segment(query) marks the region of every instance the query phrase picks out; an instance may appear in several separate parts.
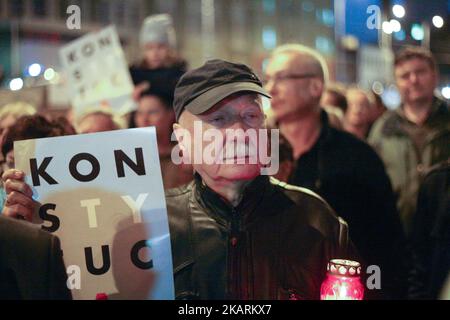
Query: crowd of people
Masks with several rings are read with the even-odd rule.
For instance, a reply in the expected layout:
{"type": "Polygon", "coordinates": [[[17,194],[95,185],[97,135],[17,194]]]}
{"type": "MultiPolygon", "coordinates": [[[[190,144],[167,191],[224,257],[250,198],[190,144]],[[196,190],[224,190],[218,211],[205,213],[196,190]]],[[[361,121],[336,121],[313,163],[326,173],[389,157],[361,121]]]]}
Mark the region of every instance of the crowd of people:
{"type": "MultiPolygon", "coordinates": [[[[450,117],[449,102],[435,95],[439,71],[432,53],[421,47],[407,47],[396,53],[393,69],[395,81],[402,100],[401,106],[394,110],[388,110],[378,95],[357,86],[330,82],[327,65],[319,52],[300,44],[281,45],[272,52],[261,79],[246,65],[211,59],[199,68],[188,70],[187,62],[176,53],[176,39],[170,16],[156,15],[145,19],[139,38],[143,54],[142,61],[131,66],[130,71],[135,87],[133,94],[138,109],[124,118],[99,109],[80,116],[52,119],[30,105],[20,101],[0,107],[2,173],[0,235],[1,240],[0,280],[9,284],[0,288],[1,298],[65,298],[70,295],[55,289],[50,296],[34,295],[21,282],[27,271],[7,264],[14,260],[7,234],[31,232],[23,221],[16,227],[1,227],[15,217],[30,221],[36,207],[30,188],[23,180],[23,174],[14,169],[14,141],[149,126],[156,127],[159,156],[171,232],[176,298],[181,299],[317,299],[327,261],[336,257],[356,259],[365,266],[378,265],[383,279],[381,288],[366,291],[367,299],[437,299],[442,293],[446,279],[450,276],[450,117]],[[170,156],[177,142],[172,140],[173,128],[180,127],[192,132],[194,120],[222,130],[229,128],[262,128],[269,124],[280,131],[280,167],[275,179],[259,175],[259,165],[201,164],[174,164],[170,156]],[[266,119],[259,101],[261,96],[271,97],[270,118],[266,119]],[[212,120],[214,114],[238,121],[212,120]]],[[[185,157],[196,151],[177,137],[185,157]]],[[[18,239],[19,235],[10,235],[10,239],[18,239]]]]}

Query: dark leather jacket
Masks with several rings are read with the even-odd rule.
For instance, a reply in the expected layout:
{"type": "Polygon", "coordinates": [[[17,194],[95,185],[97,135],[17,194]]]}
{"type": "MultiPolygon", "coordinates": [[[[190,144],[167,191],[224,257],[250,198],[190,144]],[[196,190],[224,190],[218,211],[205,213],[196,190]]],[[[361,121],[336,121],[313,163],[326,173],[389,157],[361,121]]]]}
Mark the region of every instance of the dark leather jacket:
{"type": "Polygon", "coordinates": [[[410,299],[438,299],[443,288],[450,274],[450,158],[447,161],[432,167],[425,177],[418,194],[417,210],[415,214],[411,237],[412,244],[414,249],[414,257],[410,281],[409,296],[410,299]]]}
{"type": "Polygon", "coordinates": [[[0,300],[67,300],[72,299],[72,295],[66,284],[67,279],[67,275],[60,246],[60,240],[55,236],[43,230],[38,226],[30,223],[2,216],[0,216],[0,300]]]}
{"type": "Polygon", "coordinates": [[[335,215],[332,209],[320,197],[308,190],[288,185],[266,176],[260,176],[254,179],[245,190],[240,204],[236,207],[232,207],[202,182],[197,174],[195,180],[186,186],[166,191],[166,197],[171,237],[174,270],[175,292],[177,299],[319,299],[321,283],[325,276],[327,262],[333,258],[349,258],[354,251],[348,237],[348,229],[346,223],[335,215]]]}

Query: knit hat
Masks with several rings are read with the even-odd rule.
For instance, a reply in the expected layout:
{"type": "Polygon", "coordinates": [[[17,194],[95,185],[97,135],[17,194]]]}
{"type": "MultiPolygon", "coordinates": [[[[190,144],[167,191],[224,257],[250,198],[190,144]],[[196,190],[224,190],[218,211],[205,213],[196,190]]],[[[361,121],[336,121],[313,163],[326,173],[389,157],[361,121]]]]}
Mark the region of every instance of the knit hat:
{"type": "Polygon", "coordinates": [[[148,43],[156,43],[165,44],[173,48],[177,47],[176,46],[176,40],[175,31],[173,26],[173,22],[171,16],[167,14],[158,14],[156,15],[148,16],[144,21],[142,25],[139,38],[141,46],[143,46],[148,43]]]}

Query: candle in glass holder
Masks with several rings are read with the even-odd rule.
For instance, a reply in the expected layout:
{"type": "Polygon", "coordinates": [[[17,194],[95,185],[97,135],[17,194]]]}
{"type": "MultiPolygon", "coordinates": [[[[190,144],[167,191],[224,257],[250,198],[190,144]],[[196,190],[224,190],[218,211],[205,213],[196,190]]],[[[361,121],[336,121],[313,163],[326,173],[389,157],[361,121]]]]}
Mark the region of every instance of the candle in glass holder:
{"type": "Polygon", "coordinates": [[[321,286],[321,300],[362,300],[364,295],[364,287],[361,281],[361,266],[359,262],[349,260],[337,259],[332,259],[327,266],[327,275],[321,286]]]}

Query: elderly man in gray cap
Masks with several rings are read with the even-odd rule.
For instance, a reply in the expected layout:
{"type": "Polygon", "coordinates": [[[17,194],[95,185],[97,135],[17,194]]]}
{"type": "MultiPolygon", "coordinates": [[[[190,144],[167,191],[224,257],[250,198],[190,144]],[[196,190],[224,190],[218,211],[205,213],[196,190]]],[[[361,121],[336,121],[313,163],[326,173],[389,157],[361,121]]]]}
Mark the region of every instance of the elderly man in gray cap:
{"type": "MultiPolygon", "coordinates": [[[[183,187],[166,191],[166,199],[171,237],[176,299],[319,299],[321,283],[325,277],[327,264],[331,258],[350,258],[354,254],[346,223],[336,215],[324,200],[309,190],[291,186],[261,174],[261,163],[248,161],[250,148],[246,145],[244,154],[234,153],[224,161],[195,161],[193,165],[195,172],[195,180],[183,187]]],[[[201,67],[185,74],[176,86],[174,106],[177,122],[175,129],[184,158],[190,159],[205,146],[199,139],[186,139],[186,135],[195,135],[195,126],[202,125],[205,130],[214,130],[221,133],[223,139],[215,145],[229,156],[228,143],[235,131],[246,132],[253,130],[264,130],[265,117],[262,108],[262,97],[269,97],[256,75],[247,66],[213,59],[201,67]]],[[[32,209],[29,188],[9,170],[3,177],[8,195],[7,204],[3,211],[5,215],[30,217],[32,209]]]]}

